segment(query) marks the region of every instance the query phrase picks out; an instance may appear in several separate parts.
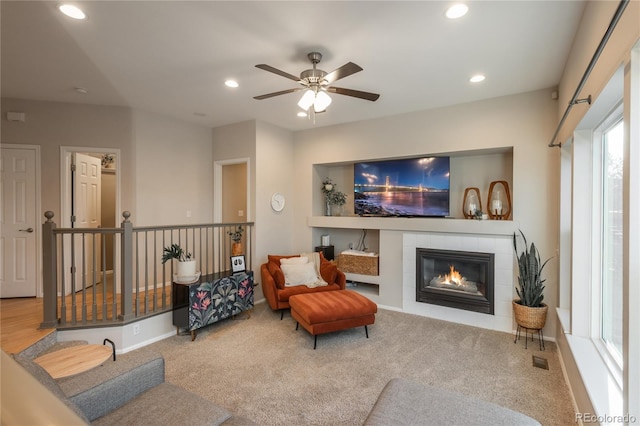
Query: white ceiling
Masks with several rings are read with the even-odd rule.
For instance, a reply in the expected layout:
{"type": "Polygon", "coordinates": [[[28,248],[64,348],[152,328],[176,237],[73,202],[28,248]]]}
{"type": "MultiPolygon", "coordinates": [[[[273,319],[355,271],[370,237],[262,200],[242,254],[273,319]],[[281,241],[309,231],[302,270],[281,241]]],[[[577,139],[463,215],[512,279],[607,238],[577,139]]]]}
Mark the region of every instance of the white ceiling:
{"type": "Polygon", "coordinates": [[[93,1],[77,2],[89,16],[86,21],[76,21],[59,14],[54,1],[1,1],[1,95],[5,97],[124,106],[142,109],[213,127],[253,119],[262,120],[292,131],[368,119],[553,87],[558,84],[585,4],[581,1],[470,1],[468,15],[454,22],[443,17],[449,1],[227,1],[93,1]],[[295,75],[311,67],[306,55],[313,50],[324,54],[319,68],[329,72],[351,60],[365,70],[338,81],[337,86],[381,94],[376,103],[337,94],[327,112],[317,116],[316,123],[296,116],[300,92],[257,101],[253,96],[297,87],[294,81],[254,67],[261,62],[295,75]],[[474,86],[467,79],[475,73],[485,73],[488,79],[474,86]],[[241,87],[232,90],[222,84],[229,78],[237,79],[241,87]],[[87,88],[88,94],[78,94],[73,87],[87,88]]]}

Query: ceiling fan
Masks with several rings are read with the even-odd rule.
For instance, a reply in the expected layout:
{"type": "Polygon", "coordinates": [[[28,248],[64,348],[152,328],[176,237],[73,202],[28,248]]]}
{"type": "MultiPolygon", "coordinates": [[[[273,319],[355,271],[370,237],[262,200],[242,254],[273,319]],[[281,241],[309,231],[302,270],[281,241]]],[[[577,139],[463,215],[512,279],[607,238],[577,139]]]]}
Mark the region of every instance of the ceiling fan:
{"type": "Polygon", "coordinates": [[[301,91],[306,91],[298,103],[299,106],[307,112],[312,105],[314,113],[324,112],[331,102],[331,99],[326,92],[354,97],[371,101],[375,101],[379,98],[379,94],[332,86],[331,84],[336,81],[363,70],[359,65],[350,62],[329,73],[315,67],[322,60],[322,54],[317,52],[312,52],[307,55],[314,68],[303,71],[298,77],[265,64],[258,64],[256,67],[279,75],[297,82],[301,87],[275,92],[254,97],[254,99],[261,100],[285,94],[301,91]]]}

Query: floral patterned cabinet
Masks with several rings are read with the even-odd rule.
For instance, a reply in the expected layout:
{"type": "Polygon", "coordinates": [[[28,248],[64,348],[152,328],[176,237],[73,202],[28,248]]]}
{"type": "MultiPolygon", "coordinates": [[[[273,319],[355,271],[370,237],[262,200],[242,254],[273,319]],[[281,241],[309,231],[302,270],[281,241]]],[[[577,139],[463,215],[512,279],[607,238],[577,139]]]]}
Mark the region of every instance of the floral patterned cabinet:
{"type": "Polygon", "coordinates": [[[173,309],[173,325],[177,327],[178,334],[181,328],[191,332],[192,341],[196,339],[197,329],[252,309],[254,305],[254,288],[253,271],[247,271],[233,274],[225,272],[203,277],[193,283],[187,284],[173,283],[172,287],[173,309]]]}

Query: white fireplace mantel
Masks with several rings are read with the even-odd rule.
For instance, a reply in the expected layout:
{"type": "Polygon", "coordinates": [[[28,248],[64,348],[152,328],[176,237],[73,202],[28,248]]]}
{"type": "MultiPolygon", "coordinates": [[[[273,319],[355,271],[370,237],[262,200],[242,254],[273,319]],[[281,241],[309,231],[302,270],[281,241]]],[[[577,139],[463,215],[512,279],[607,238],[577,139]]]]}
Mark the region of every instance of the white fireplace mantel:
{"type": "Polygon", "coordinates": [[[445,218],[414,218],[380,217],[338,216],[310,216],[307,221],[308,226],[313,227],[355,229],[373,229],[395,231],[431,232],[465,234],[498,235],[511,236],[519,228],[519,222],[513,221],[463,219],[445,218]]]}
{"type": "Polygon", "coordinates": [[[513,231],[490,235],[475,235],[467,233],[452,234],[445,231],[437,232],[407,232],[403,234],[403,311],[409,313],[499,331],[512,332],[513,325],[511,301],[513,300],[514,284],[514,258],[512,238],[513,231]],[[415,300],[416,276],[416,248],[424,248],[466,251],[474,251],[494,254],[494,314],[492,315],[418,302],[415,300]]]}

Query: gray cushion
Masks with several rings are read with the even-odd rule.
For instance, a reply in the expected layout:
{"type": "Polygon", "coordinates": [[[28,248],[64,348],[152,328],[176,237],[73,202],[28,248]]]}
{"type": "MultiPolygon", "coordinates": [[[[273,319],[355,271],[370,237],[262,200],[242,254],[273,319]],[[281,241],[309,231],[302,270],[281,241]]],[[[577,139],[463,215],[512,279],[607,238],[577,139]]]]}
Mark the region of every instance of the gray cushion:
{"type": "MultiPolygon", "coordinates": [[[[149,350],[140,349],[128,353],[117,356],[117,361],[113,361],[109,359],[99,366],[77,375],[58,379],[56,381],[64,393],[71,398],[77,395],[90,390],[103,383],[115,377],[128,373],[137,368],[151,361],[163,358],[159,353],[149,350]]],[[[162,374],[164,374],[164,364],[157,366],[162,369],[162,374]]]]}
{"type": "Polygon", "coordinates": [[[364,424],[368,426],[434,425],[435,426],[471,424],[475,425],[510,426],[523,425],[540,426],[539,422],[521,413],[487,402],[444,389],[425,385],[404,379],[391,379],[384,388],[364,424]]]}
{"type": "Polygon", "coordinates": [[[83,420],[89,424],[89,421],[81,409],[67,398],[56,382],[49,373],[31,359],[25,356],[19,354],[13,356],[17,363],[20,365],[58,398],[62,401],[78,415],[83,420]]]}
{"type": "Polygon", "coordinates": [[[91,424],[106,426],[116,425],[121,426],[133,425],[137,426],[180,425],[198,426],[203,425],[220,425],[232,416],[230,412],[201,397],[169,383],[163,383],[143,393],[121,408],[96,420],[91,424]]]}
{"type": "Polygon", "coordinates": [[[164,359],[158,354],[151,354],[141,357],[136,356],[132,357],[120,356],[115,362],[107,361],[103,366],[97,367],[85,373],[66,379],[59,380],[60,387],[74,404],[78,406],[91,421],[119,408],[140,394],[164,382],[164,359]]]}

